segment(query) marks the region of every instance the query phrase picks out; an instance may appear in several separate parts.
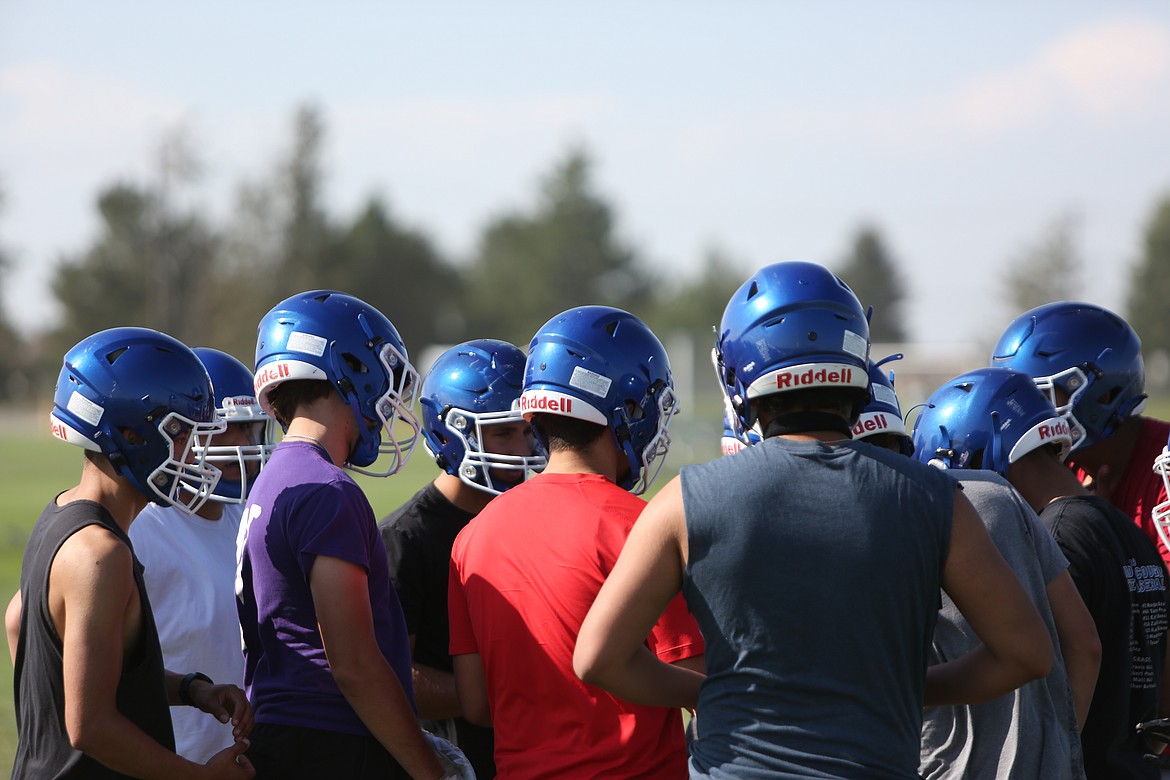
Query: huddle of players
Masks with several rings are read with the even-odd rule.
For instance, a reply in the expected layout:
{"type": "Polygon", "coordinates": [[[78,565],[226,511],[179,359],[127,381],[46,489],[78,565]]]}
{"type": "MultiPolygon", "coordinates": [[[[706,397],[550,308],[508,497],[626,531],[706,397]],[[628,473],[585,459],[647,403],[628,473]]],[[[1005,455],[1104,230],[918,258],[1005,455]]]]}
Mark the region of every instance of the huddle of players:
{"type": "MultiPolygon", "coordinates": [[[[1107,776],[1110,761],[1141,777],[1143,748],[1131,724],[1156,718],[1165,647],[1165,568],[1135,525],[1086,490],[1062,461],[1075,444],[1078,465],[1122,498],[1139,470],[1091,448],[1140,419],[1141,345],[1118,317],[1086,304],[1056,304],[1021,316],[997,346],[995,367],[959,377],[936,392],[915,425],[913,456],[952,469],[987,469],[1008,478],[1032,458],[1051,460],[1067,478],[1051,494],[1006,505],[965,472],[962,492],[938,472],[846,442],[892,432],[891,449],[912,453],[891,381],[869,359],[868,320],[852,292],[820,265],[782,262],[759,270],[731,297],[714,355],[734,437],[756,451],[704,469],[689,466],[648,505],[638,498],[661,468],[676,402],[666,353],[658,339],[633,314],[602,306],[577,307],[552,318],[533,338],[527,356],[507,342],[477,339],[443,353],[421,383],[390,320],[352,296],[323,290],[292,297],[274,308],[259,326],[253,401],[286,430],[264,471],[229,497],[243,502],[236,593],[245,646],[243,678],[258,728],[230,730],[232,766],[267,776],[409,776],[686,776],[688,767],[679,708],[698,709],[688,768],[695,777],[779,776],[814,769],[832,776],[917,776],[919,758],[927,776],[1010,776],[1077,777],[1082,742],[1089,777],[1107,776]],[[371,508],[342,467],[363,472],[388,453],[385,477],[401,468],[420,434],[442,473],[375,529],[371,508]],[[844,526],[811,534],[804,514],[827,517],[841,487],[826,470],[862,480],[857,504],[886,503],[834,519],[844,526]],[[1017,698],[1040,686],[1049,715],[979,714],[1013,689],[1017,698]],[[372,647],[393,707],[367,701],[380,685],[345,672],[372,647]],[[1038,557],[1007,549],[989,514],[1015,526],[1038,557]],[[442,764],[414,716],[458,746],[442,764]],[[1110,371],[1136,346],[1137,375],[1120,387],[1110,371]],[[875,538],[912,515],[918,540],[875,538]],[[1029,719],[1061,722],[1065,733],[1037,742],[1029,719]],[[897,588],[881,593],[897,553],[911,555],[897,588]],[[960,493],[971,495],[1002,556],[997,556],[960,493]],[[898,664],[858,662],[876,647],[898,651],[898,664]],[[1025,570],[1044,560],[1037,587],[1020,590],[1025,570]],[[1067,611],[1070,575],[1084,602],[1067,611]],[[936,616],[940,585],[956,596],[936,616]],[[835,567],[873,576],[843,581],[835,567]],[[369,635],[365,644],[347,638],[355,627],[369,635]]],[[[195,512],[217,493],[211,436],[223,434],[226,407],[202,371],[174,372],[170,401],[109,412],[135,394],[146,363],[105,383],[89,369],[111,370],[133,341],[163,340],[172,354],[186,349],[160,334],[118,328],[87,339],[67,355],[55,400],[54,433],[107,458],[110,473],[159,505],[195,512]]],[[[47,749],[19,700],[39,691],[17,650],[18,776],[34,773],[51,753],[71,765],[88,760],[62,716],[57,735],[73,747],[47,749]]],[[[205,675],[186,675],[170,699],[191,703],[209,688],[205,675]]],[[[155,709],[147,723],[166,747],[155,709]]],[[[23,613],[16,648],[29,633],[23,613]]]]}

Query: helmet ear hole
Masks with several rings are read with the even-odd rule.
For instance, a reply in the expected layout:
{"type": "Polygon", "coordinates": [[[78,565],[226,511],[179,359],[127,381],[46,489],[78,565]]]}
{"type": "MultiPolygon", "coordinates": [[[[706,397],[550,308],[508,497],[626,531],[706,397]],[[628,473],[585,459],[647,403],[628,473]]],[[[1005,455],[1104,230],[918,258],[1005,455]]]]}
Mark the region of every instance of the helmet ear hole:
{"type": "Polygon", "coordinates": [[[351,353],[343,353],[341,356],[350,370],[356,373],[368,373],[368,369],[365,363],[351,353]]]}

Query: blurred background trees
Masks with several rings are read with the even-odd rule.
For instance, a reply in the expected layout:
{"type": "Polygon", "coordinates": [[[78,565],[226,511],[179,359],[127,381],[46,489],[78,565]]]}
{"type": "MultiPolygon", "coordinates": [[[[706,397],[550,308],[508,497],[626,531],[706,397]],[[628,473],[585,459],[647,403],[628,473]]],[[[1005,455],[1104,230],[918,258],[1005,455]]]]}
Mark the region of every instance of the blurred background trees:
{"type": "Polygon", "coordinates": [[[1082,259],[1077,242],[1078,218],[1071,213],[1060,216],[1047,226],[1035,242],[1026,246],[1015,255],[1012,270],[1003,280],[1000,299],[1005,302],[1004,323],[1009,322],[1020,313],[1047,303],[1082,298],[1082,259]]]}
{"type": "Polygon", "coordinates": [[[864,306],[874,308],[870,324],[870,337],[873,342],[890,343],[903,342],[906,337],[902,306],[906,294],[904,284],[896,261],[887,248],[879,230],[873,225],[862,225],[855,231],[849,252],[835,271],[852,289],[864,306]]]}
{"type": "Polygon", "coordinates": [[[613,209],[595,189],[591,176],[591,163],[584,149],[571,149],[539,183],[538,198],[531,210],[506,213],[489,222],[466,271],[466,293],[463,299],[465,334],[506,339],[525,348],[532,334],[553,315],[576,305],[603,304],[637,312],[642,310],[650,299],[651,277],[638,253],[620,238],[613,209]]]}
{"type": "MultiPolygon", "coordinates": [[[[197,142],[183,126],[163,137],[145,180],[110,182],[94,199],[100,226],[88,245],[65,252],[54,269],[50,288],[63,314],[51,333],[21,335],[0,309],[0,400],[41,399],[50,391],[63,351],[85,335],[113,325],[141,325],[162,330],[194,346],[217,346],[251,363],[258,320],[274,303],[296,292],[325,287],[357,294],[390,316],[419,363],[424,349],[476,337],[504,338],[524,348],[537,328],[558,311],[580,304],[603,303],[636,312],[668,343],[673,360],[700,374],[699,390],[710,389],[702,376],[726,301],[756,265],[712,246],[692,273],[678,273],[679,258],[652,259],[623,237],[618,211],[595,183],[589,150],[571,146],[535,181],[531,202],[491,217],[467,257],[446,257],[431,236],[405,221],[384,196],[372,192],[354,215],[335,215],[326,207],[323,151],[328,129],[319,109],[305,104],[292,115],[287,144],[255,179],[238,183],[231,209],[217,220],[195,197],[204,167],[197,142]]],[[[870,334],[875,342],[905,342],[908,289],[897,258],[878,225],[862,223],[850,235],[845,253],[829,264],[874,311],[870,334]]],[[[1082,294],[1076,217],[1065,214],[1017,253],[1011,273],[1000,282],[1004,322],[1029,307],[1082,294]]],[[[1155,205],[1144,233],[1143,253],[1133,272],[1126,315],[1144,339],[1148,355],[1160,354],[1166,370],[1152,373],[1170,381],[1170,330],[1164,327],[1163,302],[1170,299],[1170,195],[1155,205]]],[[[0,245],[0,283],[15,258],[0,245]]]]}
{"type": "Polygon", "coordinates": [[[1170,304],[1170,192],[1156,203],[1145,226],[1142,243],[1142,254],[1133,272],[1127,309],[1129,322],[1142,337],[1144,349],[1170,353],[1170,328],[1168,324],[1167,309],[1170,304]]]}

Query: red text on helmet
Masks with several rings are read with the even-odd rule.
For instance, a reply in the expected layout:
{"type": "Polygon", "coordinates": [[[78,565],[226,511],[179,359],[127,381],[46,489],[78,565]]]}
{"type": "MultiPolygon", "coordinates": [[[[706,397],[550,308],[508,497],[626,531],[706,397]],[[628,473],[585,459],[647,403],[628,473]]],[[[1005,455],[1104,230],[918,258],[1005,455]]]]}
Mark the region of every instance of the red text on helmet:
{"type": "Polygon", "coordinates": [[[1040,425],[1038,429],[1038,434],[1041,441],[1055,437],[1070,437],[1070,430],[1068,424],[1062,420],[1049,424],[1040,425]]]}
{"type": "Polygon", "coordinates": [[[522,395],[519,403],[521,412],[528,413],[542,411],[565,414],[572,414],[572,399],[564,396],[522,395]]]}
{"type": "Polygon", "coordinates": [[[776,375],[776,386],[778,390],[782,390],[816,386],[835,385],[852,386],[853,369],[848,367],[836,370],[822,369],[818,370],[810,369],[801,373],[780,372],[776,375]]]}
{"type": "Polygon", "coordinates": [[[865,419],[859,419],[852,429],[853,436],[857,437],[867,434],[880,431],[884,431],[890,428],[889,422],[885,413],[875,413],[865,419]]]}
{"type": "Polygon", "coordinates": [[[256,374],[254,380],[254,387],[257,392],[263,387],[270,383],[289,378],[290,374],[290,368],[288,363],[284,362],[278,362],[266,366],[260,369],[256,374]]]}

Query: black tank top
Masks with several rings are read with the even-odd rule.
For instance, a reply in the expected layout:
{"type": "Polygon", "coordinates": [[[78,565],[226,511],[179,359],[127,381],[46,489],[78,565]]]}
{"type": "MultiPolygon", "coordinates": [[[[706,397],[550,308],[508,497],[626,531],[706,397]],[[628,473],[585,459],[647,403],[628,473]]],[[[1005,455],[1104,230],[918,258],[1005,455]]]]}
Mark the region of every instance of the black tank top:
{"type": "MultiPolygon", "coordinates": [[[[125,778],[72,747],[64,723],[64,694],[61,640],[53,624],[47,601],[50,565],[64,542],[72,535],[88,525],[101,525],[131,547],[130,541],[102,505],[89,501],[75,501],[59,507],[53,502],[43,512],[31,534],[23,558],[21,574],[22,609],[18,649],[15,661],[14,693],[18,738],[12,778],[125,778]]],[[[142,564],[134,557],[134,576],[142,606],[142,626],[138,642],[125,654],[116,696],[118,711],[161,744],[174,751],[174,737],[165,687],[164,666],[156,626],[145,588],[142,564]]]]}

